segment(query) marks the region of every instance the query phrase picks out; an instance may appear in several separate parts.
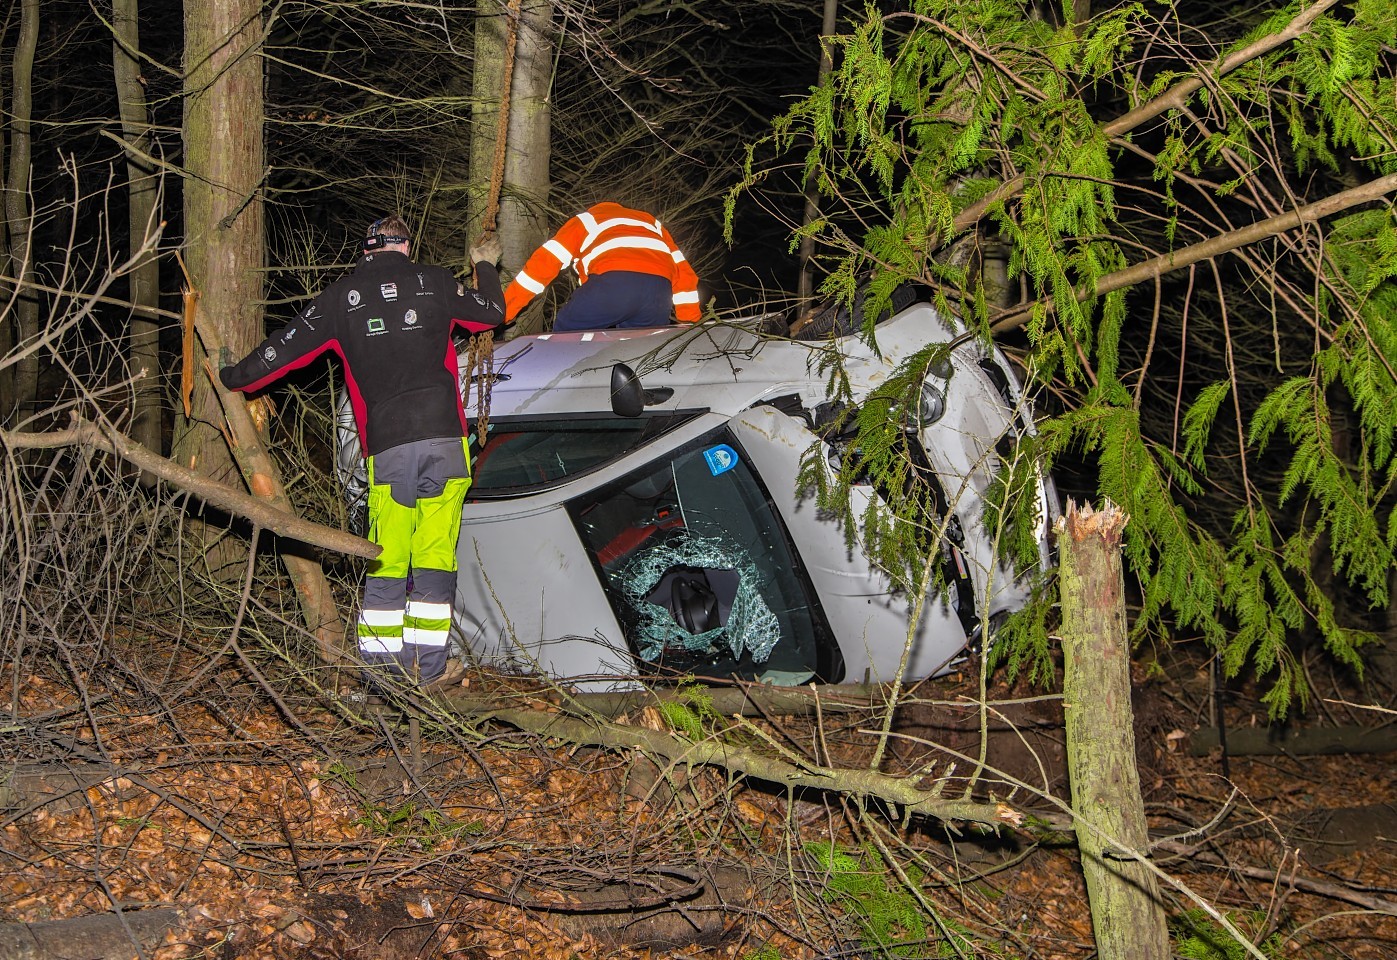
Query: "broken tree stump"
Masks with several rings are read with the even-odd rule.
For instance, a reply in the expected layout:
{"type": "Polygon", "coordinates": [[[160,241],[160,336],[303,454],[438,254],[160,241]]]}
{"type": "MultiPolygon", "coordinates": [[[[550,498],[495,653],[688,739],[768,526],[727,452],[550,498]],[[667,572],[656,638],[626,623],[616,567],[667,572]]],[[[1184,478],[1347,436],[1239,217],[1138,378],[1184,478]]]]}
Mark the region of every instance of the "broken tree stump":
{"type": "Polygon", "coordinates": [[[1072,806],[1077,818],[1076,833],[1100,960],[1170,960],[1172,953],[1156,876],[1127,851],[1144,852],[1150,846],[1135,754],[1129,656],[1120,543],[1128,516],[1109,502],[1101,512],[1070,503],[1055,527],[1059,549],[1064,681],[1064,709],[1072,806]]]}

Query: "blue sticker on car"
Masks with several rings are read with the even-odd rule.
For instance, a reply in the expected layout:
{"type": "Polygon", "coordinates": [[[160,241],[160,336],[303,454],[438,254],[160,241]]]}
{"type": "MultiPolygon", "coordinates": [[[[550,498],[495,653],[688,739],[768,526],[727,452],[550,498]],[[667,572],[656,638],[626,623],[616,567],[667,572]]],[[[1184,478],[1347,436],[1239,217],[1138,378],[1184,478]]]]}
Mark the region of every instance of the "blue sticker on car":
{"type": "Polygon", "coordinates": [[[715,477],[731,469],[737,465],[739,458],[735,451],[728,445],[721,444],[704,451],[703,455],[708,464],[711,474],[715,477]]]}

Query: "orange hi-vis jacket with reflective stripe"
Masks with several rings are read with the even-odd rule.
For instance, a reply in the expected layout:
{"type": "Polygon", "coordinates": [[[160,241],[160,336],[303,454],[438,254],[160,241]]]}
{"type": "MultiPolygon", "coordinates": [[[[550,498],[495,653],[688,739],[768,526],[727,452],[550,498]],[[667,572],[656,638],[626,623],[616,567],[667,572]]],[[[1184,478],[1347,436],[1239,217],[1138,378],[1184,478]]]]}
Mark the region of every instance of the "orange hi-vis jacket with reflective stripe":
{"type": "Polygon", "coordinates": [[[701,318],[697,276],[663,224],[652,215],[611,202],[602,202],[573,217],[531,255],[505,292],[505,316],[508,323],[568,265],[575,269],[582,284],[592,275],[613,271],[628,271],[664,277],[671,281],[676,318],[681,322],[695,322],[701,318]]]}

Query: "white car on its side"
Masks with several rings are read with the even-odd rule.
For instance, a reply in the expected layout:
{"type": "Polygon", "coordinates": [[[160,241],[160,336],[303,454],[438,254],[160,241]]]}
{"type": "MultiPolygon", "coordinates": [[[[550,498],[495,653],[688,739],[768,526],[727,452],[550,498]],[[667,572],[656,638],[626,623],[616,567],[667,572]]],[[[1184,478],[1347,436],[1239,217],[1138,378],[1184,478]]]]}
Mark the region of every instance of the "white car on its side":
{"type": "MultiPolygon", "coordinates": [[[[967,339],[926,379],[913,447],[933,476],[947,532],[937,556],[947,588],[929,597],[914,625],[912,603],[797,486],[800,460],[819,443],[829,463],[838,463],[844,441],[829,434],[832,411],[817,354],[834,346],[842,353],[856,403],[914,351],[955,334],[929,304],[912,301],[877,326],[877,352],[852,335],[820,343],[764,336],[743,322],[521,336],[496,346],[488,413],[488,443],[474,454],[474,481],[463,513],[454,637],[466,659],[508,669],[541,672],[592,691],[687,677],[752,679],[782,685],[892,679],[907,651],[906,677],[942,673],[1001,616],[1022,607],[1029,595],[1029,580],[997,560],[982,501],[1007,440],[1033,430],[1031,412],[1003,355],[967,339]]],[[[1040,566],[1049,564],[1049,531],[1058,509],[1050,477],[1038,477],[1040,566]]],[[[475,418],[476,384],[466,385],[468,412],[475,418]]],[[[340,461],[353,465],[358,445],[350,445],[340,461]]],[[[854,496],[875,499],[878,491],[865,485],[854,496]]]]}

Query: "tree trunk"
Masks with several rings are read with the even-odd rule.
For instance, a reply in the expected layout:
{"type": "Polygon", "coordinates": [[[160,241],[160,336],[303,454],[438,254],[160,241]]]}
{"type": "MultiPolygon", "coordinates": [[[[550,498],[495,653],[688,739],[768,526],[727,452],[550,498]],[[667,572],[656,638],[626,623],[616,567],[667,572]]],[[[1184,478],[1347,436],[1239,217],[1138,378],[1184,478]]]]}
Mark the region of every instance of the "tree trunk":
{"type": "MultiPolygon", "coordinates": [[[[335,669],[324,686],[338,688],[341,678],[340,670],[352,664],[344,622],[323,569],[315,560],[282,551],[281,558],[293,583],[305,625],[315,639],[318,656],[322,663],[335,669]]],[[[277,466],[266,448],[257,426],[249,412],[242,394],[226,390],[219,384],[216,389],[233,442],[233,452],[246,484],[252,493],[283,512],[295,514],[295,509],[286,492],[277,466]]],[[[221,347],[216,330],[206,316],[197,320],[199,334],[208,352],[217,355],[221,347]]]]}
{"type": "MultiPolygon", "coordinates": [[[[4,422],[15,406],[15,392],[14,388],[15,372],[12,366],[6,364],[5,360],[17,344],[17,338],[14,317],[0,317],[0,422],[4,422]]],[[[11,259],[7,231],[0,228],[0,276],[7,277],[15,276],[11,259]]],[[[0,171],[4,170],[4,123],[0,120],[0,171]]],[[[0,106],[4,104],[3,87],[0,87],[0,106]]]]}
{"type": "Polygon", "coordinates": [[[1064,653],[1064,707],[1072,801],[1079,822],[1076,831],[1100,960],[1169,960],[1171,953],[1165,917],[1155,876],[1127,851],[1144,852],[1149,843],[1136,763],[1120,543],[1127,517],[1111,503],[1101,513],[1070,503],[1057,528],[1061,565],[1062,640],[1064,653]]]}
{"type": "MultiPolygon", "coordinates": [[[[32,154],[32,71],[39,29],[40,0],[22,0],[20,25],[12,59],[11,80],[12,98],[10,107],[11,145],[4,209],[14,278],[18,281],[18,293],[14,303],[15,343],[23,343],[37,336],[39,331],[39,302],[32,286],[34,276],[31,209],[29,203],[32,154]]],[[[14,401],[22,417],[33,412],[38,399],[39,354],[35,352],[17,361],[14,374],[14,401]]]]}
{"type": "MultiPolygon", "coordinates": [[[[805,312],[813,295],[815,286],[810,264],[814,251],[814,236],[806,236],[801,239],[798,253],[799,271],[797,297],[798,310],[805,312]]],[[[823,83],[832,69],[832,60],[824,39],[833,35],[837,26],[838,0],[824,0],[820,48],[820,57],[817,72],[817,86],[823,83]]],[[[803,223],[807,226],[819,216],[819,196],[815,183],[806,183],[805,192],[806,199],[803,223]]]]}
{"type": "MultiPolygon", "coordinates": [[[[503,248],[502,261],[507,271],[519,269],[534,249],[551,235],[547,205],[550,189],[550,120],[549,97],[553,61],[552,6],[547,0],[522,0],[509,91],[509,109],[503,182],[497,225],[503,248]]],[[[505,64],[511,20],[506,4],[500,0],[481,0],[475,42],[473,131],[470,156],[471,183],[490,185],[493,177],[500,105],[505,91],[505,64]]],[[[485,191],[473,199],[468,243],[480,233],[489,198],[485,191]]],[[[541,330],[542,314],[536,305],[513,324],[515,334],[541,330]]]]}
{"type": "MultiPolygon", "coordinates": [[[[239,358],[263,338],[261,269],[264,264],[263,210],[256,195],[263,172],[262,66],[254,48],[260,39],[260,6],[257,0],[231,0],[217,4],[185,0],[184,165],[190,175],[184,180],[185,262],[190,279],[200,295],[199,309],[217,330],[221,341],[239,358]]],[[[171,458],[186,468],[234,486],[242,485],[220,428],[224,416],[211,384],[200,374],[202,355],[196,342],[194,369],[184,373],[194,379],[187,417],[177,415],[171,458]]],[[[190,529],[195,555],[204,557],[212,576],[231,578],[240,574],[246,545],[224,535],[219,527],[194,524],[190,529]]]]}
{"type": "MultiPolygon", "coordinates": [[[[150,119],[136,53],[139,49],[139,0],[112,0],[114,76],[124,139],[134,149],[126,155],[129,253],[134,256],[145,247],[148,238],[158,229],[157,206],[160,185],[156,170],[139,159],[139,154],[151,152],[150,119]]],[[[129,274],[129,298],[132,304],[128,350],[129,371],[134,379],[132,390],[133,413],[127,433],[135,440],[157,454],[162,450],[160,371],[158,344],[159,324],[153,312],[159,305],[160,264],[151,250],[129,274]]]]}
{"type": "Polygon", "coordinates": [[[82,957],[91,960],[135,960],[147,957],[160,946],[166,933],[178,929],[183,917],[177,908],[128,909],[122,914],[96,914],[65,920],[0,924],[0,956],[10,960],[59,960],[63,958],[82,957]]]}
{"type": "MultiPolygon", "coordinates": [[[[1226,729],[1226,752],[1232,756],[1300,756],[1397,752],[1397,728],[1390,726],[1365,727],[1357,726],[1299,728],[1243,727],[1226,729]]],[[[1188,740],[1189,755],[1204,756],[1221,747],[1222,739],[1218,727],[1206,727],[1193,731],[1188,740]]]]}
{"type": "MultiPolygon", "coordinates": [[[[185,0],[185,80],[184,159],[189,175],[184,186],[187,270],[199,294],[196,317],[203,350],[196,348],[196,370],[207,353],[216,368],[222,345],[238,356],[244,355],[263,338],[261,269],[264,262],[263,212],[259,197],[263,176],[263,64],[256,50],[262,39],[259,0],[229,0],[215,4],[185,0]]],[[[194,380],[189,416],[177,422],[172,460],[193,471],[233,485],[245,483],[254,494],[289,510],[280,476],[239,394],[216,391],[205,376],[189,371],[194,380]],[[226,420],[245,466],[236,467],[220,426],[226,421],[223,400],[227,399],[226,420]]],[[[283,552],[282,559],[293,582],[304,621],[316,639],[319,657],[330,664],[343,661],[344,625],[321,567],[313,560],[283,552]]],[[[227,536],[217,542],[218,527],[191,524],[196,546],[215,577],[238,574],[246,545],[227,536]]]]}

